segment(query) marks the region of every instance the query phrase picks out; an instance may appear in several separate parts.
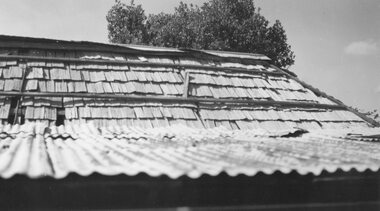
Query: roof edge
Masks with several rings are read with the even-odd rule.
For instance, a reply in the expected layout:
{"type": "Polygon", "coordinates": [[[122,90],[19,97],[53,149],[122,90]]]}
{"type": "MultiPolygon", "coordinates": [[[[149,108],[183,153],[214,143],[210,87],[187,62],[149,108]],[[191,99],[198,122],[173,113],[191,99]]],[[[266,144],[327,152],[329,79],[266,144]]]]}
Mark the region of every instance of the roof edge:
{"type": "Polygon", "coordinates": [[[203,50],[190,49],[161,47],[144,45],[119,44],[115,43],[106,43],[90,41],[59,40],[48,38],[41,38],[6,35],[0,35],[0,47],[15,48],[49,49],[56,50],[72,50],[95,51],[99,51],[117,53],[126,53],[148,55],[158,55],[181,56],[192,56],[196,53],[206,54],[222,58],[229,58],[248,59],[266,61],[270,61],[271,59],[265,55],[259,54],[225,51],[203,50]]]}
{"type": "Polygon", "coordinates": [[[164,51],[157,52],[157,51],[144,50],[133,47],[133,46],[129,47],[128,45],[107,43],[88,41],[59,40],[56,39],[44,38],[24,37],[20,36],[0,35],[0,47],[13,48],[27,48],[40,49],[63,50],[75,50],[92,51],[96,51],[116,53],[121,53],[142,54],[147,55],[151,54],[158,55],[170,55],[175,54],[177,55],[185,52],[173,52],[172,50],[164,51]]]}
{"type": "Polygon", "coordinates": [[[380,127],[380,123],[369,117],[357,111],[349,106],[348,106],[341,101],[334,97],[320,90],[305,82],[298,78],[296,74],[288,70],[280,68],[276,68],[280,71],[281,71],[287,75],[288,75],[288,77],[296,81],[302,85],[315,93],[319,94],[319,95],[324,97],[330,100],[338,105],[343,107],[347,110],[353,113],[358,116],[366,122],[370,124],[375,127],[380,127]]]}

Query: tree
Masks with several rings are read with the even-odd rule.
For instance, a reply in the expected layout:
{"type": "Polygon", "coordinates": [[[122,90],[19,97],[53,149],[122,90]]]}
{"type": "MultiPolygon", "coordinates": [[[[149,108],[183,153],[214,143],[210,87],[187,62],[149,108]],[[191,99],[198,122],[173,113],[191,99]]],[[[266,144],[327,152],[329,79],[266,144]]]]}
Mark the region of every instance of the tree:
{"type": "Polygon", "coordinates": [[[186,4],[181,2],[172,15],[163,13],[146,17],[140,5],[137,6],[132,3],[128,6],[117,0],[115,4],[108,13],[107,17],[110,41],[121,43],[140,43],[149,45],[169,47],[232,51],[264,54],[270,57],[276,65],[283,67],[287,67],[294,64],[294,54],[291,50],[291,46],[287,42],[287,37],[284,29],[278,20],[271,26],[268,20],[260,14],[260,9],[255,7],[253,0],[211,0],[200,7],[186,4]]]}
{"type": "Polygon", "coordinates": [[[150,37],[146,40],[146,44],[168,47],[187,48],[201,48],[197,44],[202,36],[199,33],[199,23],[201,23],[201,19],[200,12],[199,8],[192,5],[188,6],[188,5],[181,2],[179,6],[175,10],[175,14],[166,14],[162,13],[157,15],[150,15],[147,21],[146,26],[149,36],[150,37]]]}
{"type": "Polygon", "coordinates": [[[133,0],[131,1],[130,5],[126,5],[119,0],[116,0],[114,5],[109,11],[106,17],[108,24],[108,35],[110,42],[115,43],[121,43],[136,44],[143,43],[143,38],[146,32],[146,29],[144,23],[147,19],[144,11],[140,5],[135,5],[133,0]]]}

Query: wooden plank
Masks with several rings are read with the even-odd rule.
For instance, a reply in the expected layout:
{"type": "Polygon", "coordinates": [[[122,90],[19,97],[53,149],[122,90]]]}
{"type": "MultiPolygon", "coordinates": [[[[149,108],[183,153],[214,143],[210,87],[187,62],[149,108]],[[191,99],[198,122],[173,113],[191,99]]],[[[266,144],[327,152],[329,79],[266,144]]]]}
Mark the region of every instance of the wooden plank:
{"type": "MultiPolygon", "coordinates": [[[[25,85],[26,85],[25,81],[26,81],[25,79],[28,72],[29,72],[30,68],[26,67],[27,68],[21,67],[19,68],[22,68],[22,81],[21,88],[19,93],[22,93],[25,89],[25,85]]],[[[18,120],[18,115],[19,111],[17,110],[19,110],[23,100],[24,96],[21,95],[17,102],[16,109],[15,113],[13,114],[15,115],[13,124],[15,124],[19,123],[18,120]]]]}
{"type": "Polygon", "coordinates": [[[183,93],[183,97],[186,98],[188,97],[189,86],[190,80],[190,74],[187,70],[185,73],[184,89],[183,93]]]}
{"type": "Polygon", "coordinates": [[[45,57],[28,56],[12,55],[0,55],[0,59],[18,59],[24,61],[48,61],[71,62],[77,63],[106,64],[120,64],[136,66],[140,66],[163,67],[174,68],[197,69],[215,71],[220,71],[234,73],[245,73],[259,75],[285,76],[290,74],[286,74],[284,71],[272,72],[267,72],[256,70],[250,70],[242,68],[231,68],[212,66],[193,65],[181,64],[183,65],[177,64],[162,63],[144,62],[127,61],[97,60],[91,60],[75,58],[67,58],[45,57]]]}
{"type": "MultiPolygon", "coordinates": [[[[238,52],[233,52],[201,51],[190,49],[174,49],[162,48],[158,50],[149,46],[132,46],[108,43],[103,43],[87,41],[73,41],[59,40],[44,38],[35,38],[16,36],[0,35],[0,48],[20,48],[38,50],[46,50],[50,51],[53,50],[76,51],[102,52],[113,53],[124,53],[144,55],[163,56],[171,56],[175,57],[182,56],[211,56],[210,52],[215,57],[224,58],[223,54],[227,54],[231,55],[238,54],[243,54],[238,52]]],[[[256,54],[257,59],[253,58],[258,61],[265,59],[266,60],[270,59],[264,55],[256,54]]],[[[48,51],[48,55],[52,55],[52,53],[48,51]]],[[[251,56],[254,54],[246,54],[251,56]]]]}
{"type": "Polygon", "coordinates": [[[124,53],[144,55],[163,56],[177,56],[181,54],[186,54],[184,51],[183,53],[177,52],[164,52],[144,51],[132,49],[127,46],[122,46],[115,44],[110,44],[89,42],[59,41],[60,40],[35,39],[25,38],[31,40],[6,40],[2,37],[0,37],[0,48],[19,48],[41,50],[55,50],[78,51],[98,52],[115,53],[124,53]]]}
{"type": "Polygon", "coordinates": [[[81,93],[43,92],[26,92],[4,91],[0,91],[0,96],[20,96],[43,97],[63,97],[86,98],[95,98],[114,99],[118,99],[140,101],[151,101],[166,102],[189,103],[217,103],[240,104],[248,104],[254,106],[261,106],[284,107],[289,107],[312,108],[330,109],[341,110],[346,110],[346,107],[341,105],[315,104],[316,103],[298,102],[274,101],[260,101],[254,100],[232,99],[225,99],[203,98],[196,98],[192,97],[188,98],[180,97],[153,96],[129,95],[105,94],[81,93]]]}

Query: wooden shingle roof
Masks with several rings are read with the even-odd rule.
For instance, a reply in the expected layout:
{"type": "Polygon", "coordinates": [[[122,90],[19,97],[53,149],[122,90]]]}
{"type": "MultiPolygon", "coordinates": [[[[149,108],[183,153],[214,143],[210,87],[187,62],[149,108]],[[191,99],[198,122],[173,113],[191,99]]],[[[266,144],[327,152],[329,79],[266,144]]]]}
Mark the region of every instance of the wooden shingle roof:
{"type": "Polygon", "coordinates": [[[371,120],[357,114],[338,101],[300,81],[295,77],[272,65],[266,56],[262,55],[231,52],[201,51],[182,49],[169,49],[144,46],[134,46],[85,42],[66,41],[20,37],[0,36],[0,117],[4,123],[45,122],[52,124],[70,124],[93,123],[97,126],[122,125],[151,128],[182,124],[196,128],[210,128],[221,126],[230,129],[259,129],[280,130],[296,128],[313,129],[340,129],[356,127],[368,128],[374,126],[371,120]]]}
{"type": "MultiPolygon", "coordinates": [[[[166,48],[58,40],[0,35],[0,206],[5,208],[38,209],[64,208],[68,209],[135,208],[205,206],[208,211],[211,206],[276,204],[306,201],[305,207],[310,208],[310,202],[346,201],[351,203],[364,199],[368,201],[378,201],[378,190],[380,129],[374,121],[352,110],[337,100],[301,81],[292,73],[273,66],[266,56],[257,54],[166,48]]],[[[213,210],[237,210],[233,208],[220,207],[213,210]]]]}

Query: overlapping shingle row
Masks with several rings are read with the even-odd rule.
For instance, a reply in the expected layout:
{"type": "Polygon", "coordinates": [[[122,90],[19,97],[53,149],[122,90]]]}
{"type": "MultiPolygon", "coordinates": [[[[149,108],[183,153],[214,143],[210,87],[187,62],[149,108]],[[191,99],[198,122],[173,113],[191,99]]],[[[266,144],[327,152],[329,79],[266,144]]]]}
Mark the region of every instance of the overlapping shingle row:
{"type": "Polygon", "coordinates": [[[66,121],[68,123],[87,122],[91,122],[101,126],[114,125],[112,124],[133,126],[134,125],[146,128],[158,127],[163,126],[167,126],[180,123],[198,128],[203,126],[196,113],[196,106],[189,104],[179,104],[157,103],[138,103],[110,100],[102,101],[101,105],[92,99],[85,102],[86,106],[82,107],[68,107],[65,109],[66,121]]]}
{"type": "Polygon", "coordinates": [[[279,77],[253,74],[233,73],[227,73],[211,71],[189,70],[195,73],[191,75],[191,83],[194,84],[191,88],[191,95],[199,97],[224,98],[228,98],[237,99],[235,98],[246,99],[267,100],[269,99],[277,101],[299,101],[326,104],[335,104],[324,97],[317,96],[312,92],[304,87],[294,80],[279,76],[279,77]]]}
{"type": "Polygon", "coordinates": [[[49,67],[47,64],[42,66],[40,62],[38,67],[28,64],[31,71],[27,74],[26,91],[59,92],[113,93],[138,94],[171,95],[182,95],[183,91],[181,85],[183,81],[179,73],[172,68],[153,68],[136,67],[125,65],[81,65],[57,63],[63,67],[49,67]]]}
{"type": "Polygon", "coordinates": [[[223,126],[229,129],[253,129],[264,128],[274,130],[298,127],[306,129],[368,127],[368,123],[357,115],[338,105],[335,101],[307,87],[267,62],[268,58],[264,56],[225,52],[205,51],[185,51],[181,50],[138,46],[106,45],[107,52],[100,50],[99,44],[86,44],[86,50],[81,50],[80,43],[62,43],[60,50],[44,49],[41,45],[38,49],[28,48],[24,42],[22,49],[17,47],[2,49],[8,56],[0,57],[0,91],[9,92],[46,93],[59,93],[59,96],[35,96],[3,97],[0,102],[0,117],[3,121],[14,122],[12,118],[21,117],[27,122],[46,121],[53,123],[94,123],[98,126],[106,126],[114,124],[137,125],[148,128],[173,125],[178,123],[198,128],[223,126]],[[133,100],[125,98],[112,98],[112,96],[135,96],[133,100]],[[171,98],[171,102],[159,100],[161,98],[171,98]],[[125,53],[120,52],[120,47],[127,49],[125,53]],[[107,95],[107,99],[96,96],[107,95]],[[84,94],[92,94],[91,99],[84,94]],[[188,99],[186,102],[175,99],[188,99]],[[118,51],[109,50],[118,47],[118,51]],[[73,49],[65,46],[74,45],[73,49]],[[198,99],[209,100],[205,102],[198,99]],[[67,94],[78,94],[73,96],[67,94]]]}
{"type": "Polygon", "coordinates": [[[295,108],[254,107],[243,106],[227,108],[229,107],[216,106],[210,107],[212,106],[204,107],[202,106],[200,110],[200,116],[204,121],[207,126],[212,127],[222,125],[227,128],[239,129],[257,129],[264,128],[274,130],[281,130],[295,128],[295,127],[302,128],[309,130],[325,128],[326,129],[334,129],[354,127],[368,127],[368,124],[360,118],[349,111],[339,110],[317,109],[295,108]]]}

